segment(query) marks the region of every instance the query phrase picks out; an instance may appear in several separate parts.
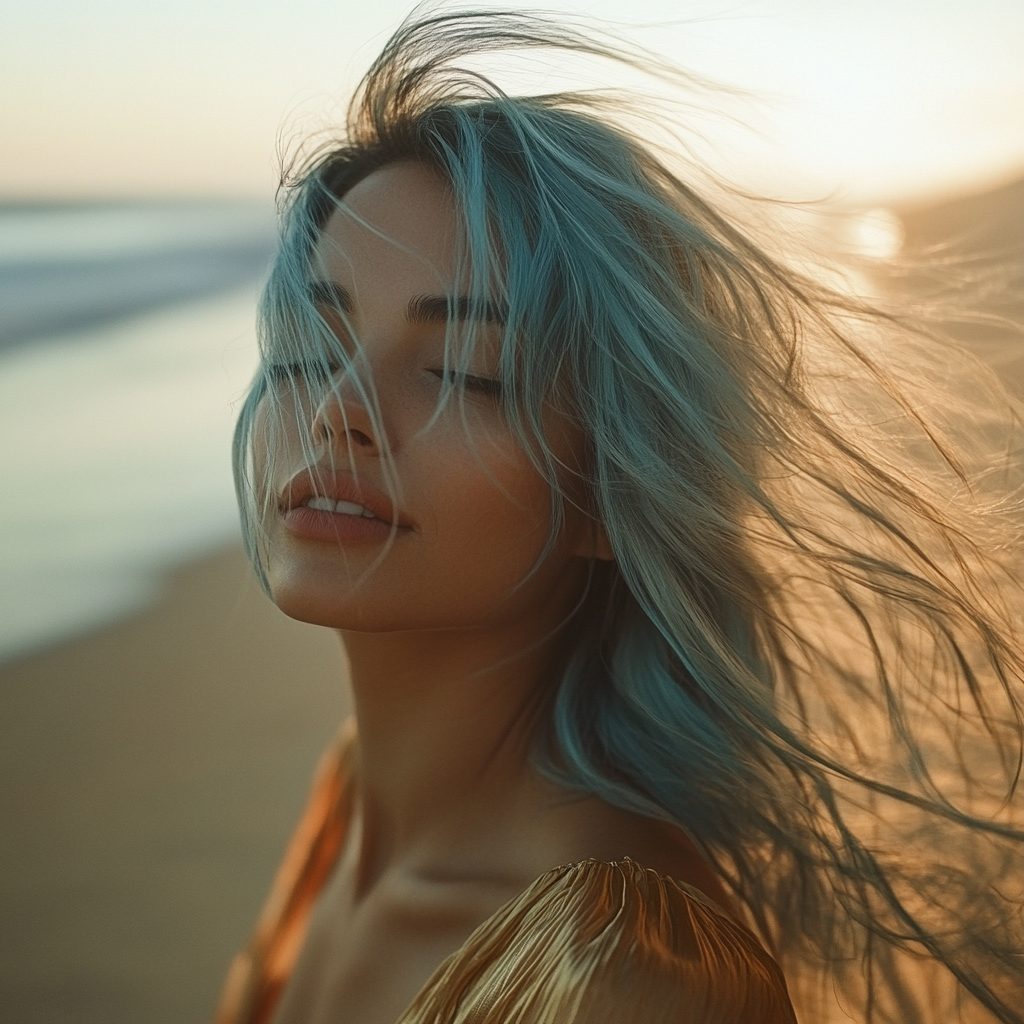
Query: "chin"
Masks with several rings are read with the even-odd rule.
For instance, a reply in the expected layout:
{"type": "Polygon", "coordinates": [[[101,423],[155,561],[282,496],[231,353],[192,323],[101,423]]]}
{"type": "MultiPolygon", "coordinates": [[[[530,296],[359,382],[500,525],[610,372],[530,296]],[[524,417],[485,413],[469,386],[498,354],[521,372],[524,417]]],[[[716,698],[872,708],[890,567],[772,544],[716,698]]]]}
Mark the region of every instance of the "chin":
{"type": "Polygon", "coordinates": [[[287,616],[298,621],[334,629],[361,631],[394,628],[379,622],[381,617],[373,607],[374,602],[338,593],[337,586],[326,592],[317,592],[316,588],[290,586],[286,583],[275,585],[272,580],[270,591],[275,605],[287,616]]]}
{"type": "Polygon", "coordinates": [[[295,586],[293,581],[276,582],[271,578],[271,595],[275,604],[285,615],[298,621],[343,631],[362,632],[387,632],[434,628],[435,622],[425,623],[422,616],[400,606],[400,602],[392,594],[370,593],[366,587],[361,594],[355,585],[346,593],[335,584],[330,587],[295,586]]]}

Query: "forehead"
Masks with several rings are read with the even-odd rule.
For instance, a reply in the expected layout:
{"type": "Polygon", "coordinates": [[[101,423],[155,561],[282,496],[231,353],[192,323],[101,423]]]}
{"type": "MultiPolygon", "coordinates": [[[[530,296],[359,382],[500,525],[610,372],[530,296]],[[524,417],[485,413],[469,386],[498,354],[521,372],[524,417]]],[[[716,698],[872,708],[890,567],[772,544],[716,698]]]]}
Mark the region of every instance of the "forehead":
{"type": "Polygon", "coordinates": [[[320,262],[332,280],[342,284],[353,282],[367,287],[387,281],[395,286],[404,282],[412,291],[429,282],[447,287],[454,272],[457,217],[449,186],[437,172],[421,164],[404,161],[373,172],[343,195],[342,206],[332,214],[322,232],[316,251],[320,262]]]}

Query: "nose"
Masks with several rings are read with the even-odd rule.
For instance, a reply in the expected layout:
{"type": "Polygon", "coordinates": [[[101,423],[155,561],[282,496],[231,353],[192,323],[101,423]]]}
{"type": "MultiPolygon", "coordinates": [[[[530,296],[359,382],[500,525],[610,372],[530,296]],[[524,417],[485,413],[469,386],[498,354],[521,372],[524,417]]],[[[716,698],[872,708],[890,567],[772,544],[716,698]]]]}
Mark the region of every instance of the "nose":
{"type": "Polygon", "coordinates": [[[352,381],[343,379],[328,390],[316,410],[311,427],[313,442],[321,442],[331,446],[344,446],[348,454],[379,455],[378,430],[366,406],[365,397],[357,394],[358,389],[352,381]]]}

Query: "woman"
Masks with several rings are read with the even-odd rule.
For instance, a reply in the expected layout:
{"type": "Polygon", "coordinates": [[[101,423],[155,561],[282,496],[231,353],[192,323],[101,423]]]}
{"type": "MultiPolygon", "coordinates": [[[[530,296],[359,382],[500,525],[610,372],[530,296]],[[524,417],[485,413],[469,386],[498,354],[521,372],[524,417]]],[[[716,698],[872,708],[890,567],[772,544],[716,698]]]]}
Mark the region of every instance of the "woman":
{"type": "Polygon", "coordinates": [[[956,413],[969,407],[941,388],[942,347],[915,329],[772,259],[691,190],[592,95],[510,98],[454,61],[502,49],[548,47],[634,61],[599,42],[524,13],[424,16],[401,27],[360,86],[345,137],[314,156],[291,190],[282,245],[262,303],[263,362],[237,427],[236,473],[251,559],[268,592],[287,615],[339,630],[350,662],[354,715],[325,760],[251,946],[231,970],[219,1021],[406,1023],[792,1022],[791,996],[806,1020],[1023,1020],[1019,873],[1020,589],[1012,577],[1019,511],[1011,402],[989,381],[984,432],[956,413]]]}

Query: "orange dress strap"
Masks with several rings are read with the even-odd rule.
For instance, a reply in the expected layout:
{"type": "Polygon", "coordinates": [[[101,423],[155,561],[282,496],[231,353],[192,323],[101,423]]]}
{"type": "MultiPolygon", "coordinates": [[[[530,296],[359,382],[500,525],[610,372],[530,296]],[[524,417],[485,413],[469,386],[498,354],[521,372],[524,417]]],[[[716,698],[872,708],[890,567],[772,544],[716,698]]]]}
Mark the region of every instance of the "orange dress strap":
{"type": "Polygon", "coordinates": [[[248,947],[234,958],[227,976],[213,1024],[269,1024],[302,946],[312,909],[340,854],[350,817],[352,793],[350,763],[355,732],[354,719],[349,719],[321,759],[313,780],[305,811],[289,843],[248,947]]]}

